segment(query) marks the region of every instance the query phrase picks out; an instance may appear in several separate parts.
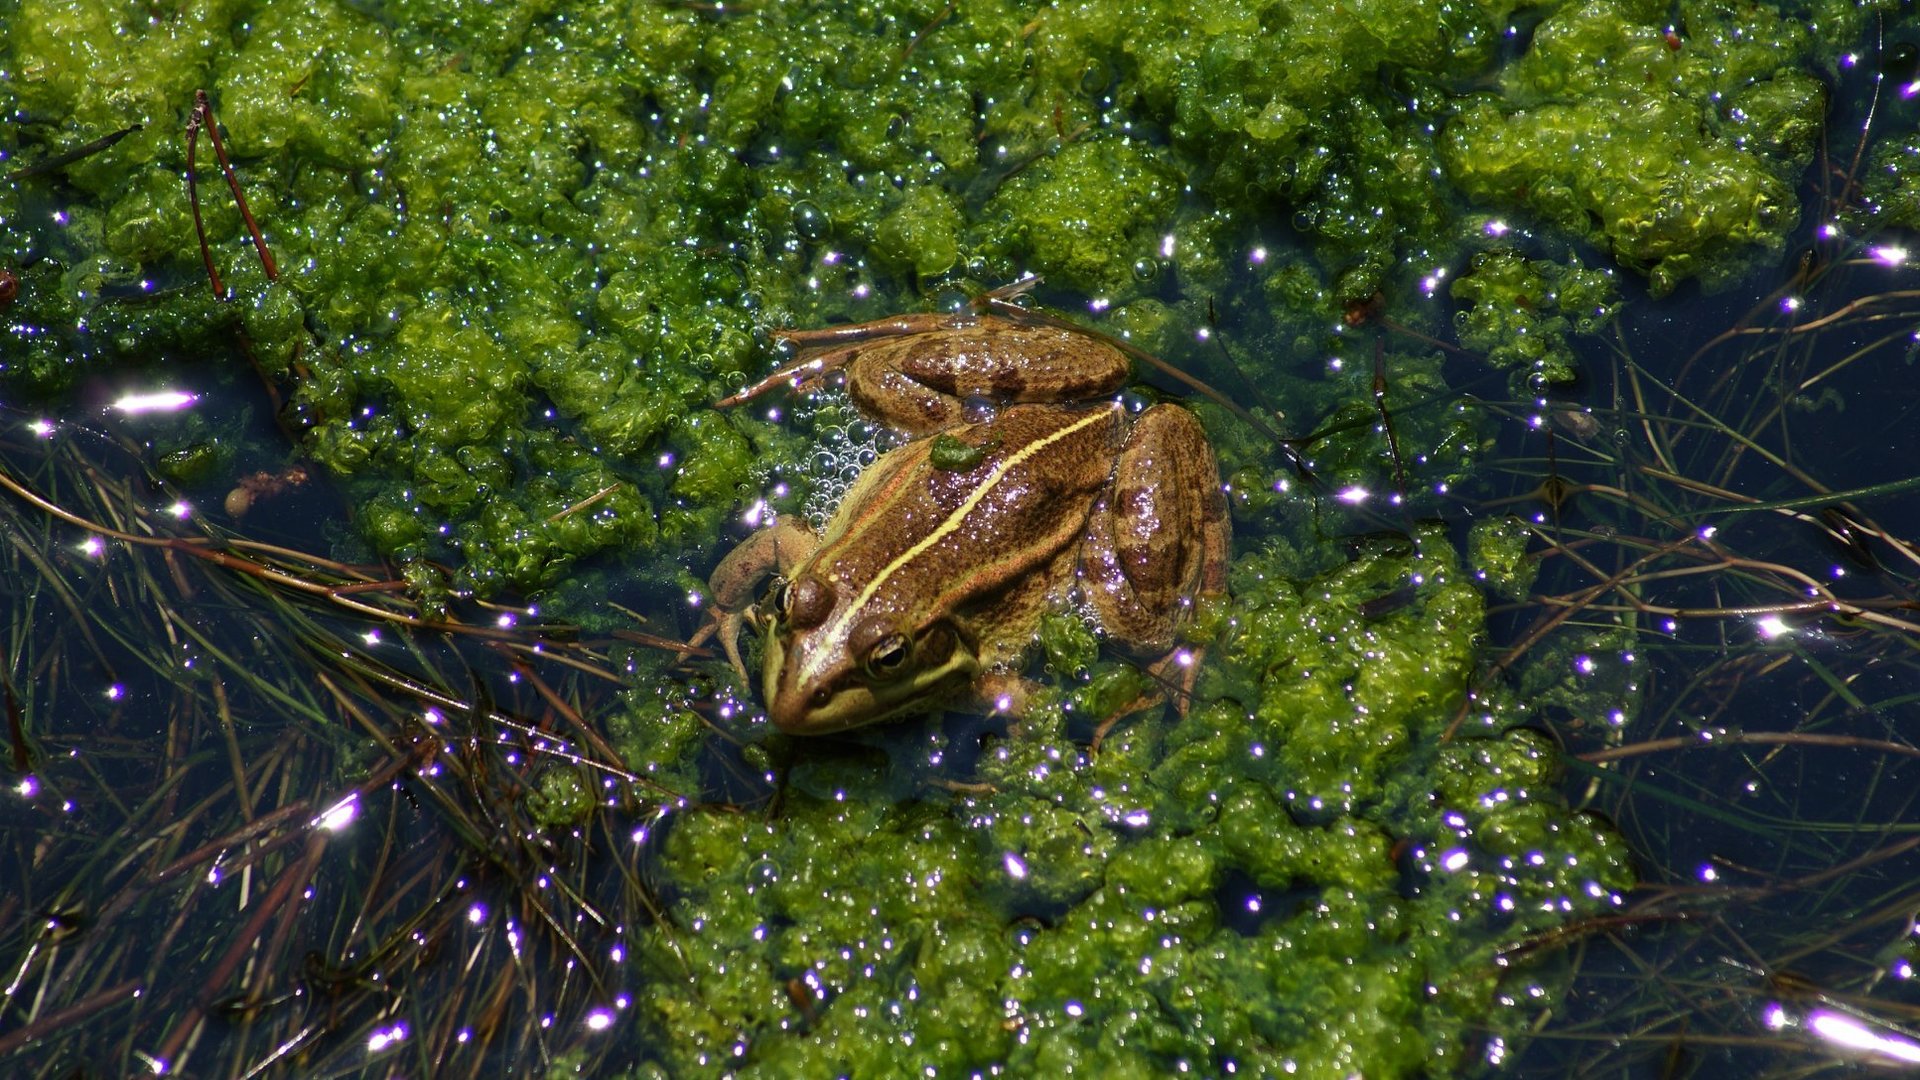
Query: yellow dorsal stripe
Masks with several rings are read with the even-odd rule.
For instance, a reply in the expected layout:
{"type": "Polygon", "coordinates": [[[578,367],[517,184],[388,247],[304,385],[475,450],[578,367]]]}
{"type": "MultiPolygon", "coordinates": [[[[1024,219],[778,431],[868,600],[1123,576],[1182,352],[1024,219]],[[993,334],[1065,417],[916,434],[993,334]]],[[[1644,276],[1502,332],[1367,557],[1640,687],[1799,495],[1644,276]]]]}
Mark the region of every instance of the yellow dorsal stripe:
{"type": "MultiPolygon", "coordinates": [[[[998,485],[1008,472],[1056,442],[1096,423],[1110,420],[1112,410],[1120,407],[1116,404],[1106,409],[1093,410],[1085,417],[1023,447],[1008,456],[935,528],[884,567],[840,613],[829,626],[826,639],[836,645],[843,643],[852,621],[893,575],[959,528],[961,523],[998,485]]],[[[800,674],[801,682],[808,683],[820,676],[829,656],[839,650],[832,648],[823,648],[815,650],[800,674]]]]}

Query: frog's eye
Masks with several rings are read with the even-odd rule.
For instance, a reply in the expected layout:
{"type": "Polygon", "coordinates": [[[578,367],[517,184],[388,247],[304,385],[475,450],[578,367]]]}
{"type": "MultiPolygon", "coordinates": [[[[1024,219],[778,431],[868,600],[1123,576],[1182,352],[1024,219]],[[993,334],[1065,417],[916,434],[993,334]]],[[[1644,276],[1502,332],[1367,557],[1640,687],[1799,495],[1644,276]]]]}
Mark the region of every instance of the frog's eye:
{"type": "Polygon", "coordinates": [[[908,638],[896,633],[882,638],[867,652],[864,663],[867,674],[873,678],[881,680],[897,677],[905,668],[911,652],[911,644],[908,638]]]}

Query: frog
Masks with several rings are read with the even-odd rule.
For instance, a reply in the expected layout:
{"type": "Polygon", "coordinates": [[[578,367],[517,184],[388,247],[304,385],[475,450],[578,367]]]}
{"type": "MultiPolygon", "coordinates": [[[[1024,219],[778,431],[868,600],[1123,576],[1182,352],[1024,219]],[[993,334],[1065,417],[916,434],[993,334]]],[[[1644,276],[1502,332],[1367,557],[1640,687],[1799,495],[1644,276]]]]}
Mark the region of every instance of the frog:
{"type": "Polygon", "coordinates": [[[1231,525],[1215,455],[1198,417],[1175,402],[1137,408],[1121,395],[1133,368],[1122,345],[1074,324],[1000,301],[954,312],[908,314],[832,327],[778,330],[774,338],[793,350],[794,362],[716,405],[731,408],[783,387],[808,394],[838,376],[857,410],[905,439],[862,471],[818,533],[788,514],[748,536],[721,560],[709,580],[714,616],[701,637],[714,634],[744,683],[751,683],[737,641],[747,625],[765,638],[760,682],[770,723],[789,735],[828,734],[949,707],[1020,716],[1034,686],[1021,674],[1044,616],[1063,609],[1085,611],[1114,648],[1142,662],[1158,688],[1138,708],[1169,699],[1184,715],[1202,650],[1181,644],[1180,632],[1202,600],[1225,597],[1231,525]]]}

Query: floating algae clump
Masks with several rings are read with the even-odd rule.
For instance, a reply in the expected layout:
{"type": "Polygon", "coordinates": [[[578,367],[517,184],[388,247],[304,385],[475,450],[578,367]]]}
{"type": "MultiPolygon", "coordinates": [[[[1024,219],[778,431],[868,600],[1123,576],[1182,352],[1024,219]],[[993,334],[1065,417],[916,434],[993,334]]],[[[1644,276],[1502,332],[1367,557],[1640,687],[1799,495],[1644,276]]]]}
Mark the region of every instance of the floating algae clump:
{"type": "Polygon", "coordinates": [[[1468,738],[1438,740],[1467,690],[1481,606],[1437,531],[1294,585],[1260,554],[1237,565],[1232,632],[1202,693],[1212,700],[1169,729],[1145,720],[1116,729],[1096,756],[1068,737],[1058,706],[1030,719],[1020,737],[990,743],[978,771],[993,791],[953,797],[918,792],[898,757],[925,753],[924,733],[909,731],[856,752],[805,756],[793,766],[777,818],[705,810],[680,815],[664,839],[665,866],[678,884],[673,929],[655,928],[646,956],[661,977],[636,1001],[671,1072],[727,1067],[741,1075],[897,1075],[1004,1068],[1011,1074],[1396,1076],[1441,1074],[1464,1065],[1466,1028],[1515,1029],[1496,999],[1528,1001],[1533,975],[1503,972],[1493,953],[1570,919],[1610,911],[1633,880],[1622,844],[1603,823],[1568,811],[1553,792],[1554,753],[1513,711],[1467,724],[1468,738]],[[1412,582],[1412,596],[1387,613],[1377,601],[1412,582]]]}
{"type": "MultiPolygon", "coordinates": [[[[365,536],[384,554],[448,560],[466,587],[538,590],[565,579],[597,553],[667,569],[715,540],[722,515],[758,494],[772,468],[795,480],[804,445],[745,413],[698,425],[688,419],[768,363],[767,330],[923,308],[953,282],[979,289],[1036,271],[1200,370],[1220,366],[1192,335],[1216,309],[1250,356],[1281,368],[1354,347],[1331,329],[1343,307],[1381,292],[1399,306],[1434,266],[1461,265],[1459,194],[1591,238],[1664,289],[1693,274],[1714,281],[1779,246],[1794,217],[1789,184],[1808,154],[1822,95],[1802,63],[1812,34],[1769,10],[1690,5],[1675,50],[1662,13],[1611,3],[1521,7],[1385,0],[1336,7],[1304,2],[980,4],[780,5],[715,14],[693,5],[258,5],[236,1],[159,14],[101,3],[30,0],[9,9],[0,151],[30,167],[117,131],[122,141],[38,172],[0,174],[0,245],[20,283],[0,362],[21,383],[57,387],[93,363],[245,354],[283,385],[304,452],[353,485],[365,536]],[[184,185],[183,118],[197,88],[207,89],[282,274],[269,283],[201,144],[199,188],[215,259],[234,292],[223,304],[204,291],[184,185]],[[1513,63],[1496,68],[1513,22],[1538,26],[1513,63]]],[[[1269,401],[1289,414],[1325,415],[1337,401],[1269,401]]]]}
{"type": "Polygon", "coordinates": [[[1441,155],[1449,175],[1475,201],[1521,209],[1608,250],[1625,265],[1645,272],[1656,296],[1695,276],[1710,286],[1726,285],[1759,259],[1776,257],[1799,216],[1794,185],[1813,157],[1825,109],[1825,89],[1811,74],[1780,62],[1808,48],[1808,27],[1762,8],[1695,5],[1689,9],[1684,35],[1669,28],[1665,7],[1653,12],[1629,2],[1593,0],[1561,7],[1537,27],[1530,50],[1502,73],[1501,92],[1466,101],[1442,134],[1441,155]]]}
{"type": "Polygon", "coordinates": [[[1461,345],[1483,352],[1490,364],[1512,370],[1517,394],[1527,397],[1530,385],[1536,397],[1540,383],[1569,383],[1577,372],[1570,345],[1573,334],[1591,334],[1605,322],[1619,302],[1607,272],[1526,259],[1509,252],[1487,252],[1472,258],[1466,273],[1452,282],[1452,295],[1468,305],[1459,312],[1456,324],[1461,345]]]}

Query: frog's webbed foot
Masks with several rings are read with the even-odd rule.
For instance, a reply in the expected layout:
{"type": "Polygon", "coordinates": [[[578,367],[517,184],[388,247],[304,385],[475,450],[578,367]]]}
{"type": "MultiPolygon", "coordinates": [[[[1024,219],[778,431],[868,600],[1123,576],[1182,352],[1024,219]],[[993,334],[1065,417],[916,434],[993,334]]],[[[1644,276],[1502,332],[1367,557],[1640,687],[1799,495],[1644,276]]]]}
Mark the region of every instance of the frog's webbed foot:
{"type": "Polygon", "coordinates": [[[1192,687],[1198,671],[1199,654],[1188,650],[1175,650],[1143,669],[1154,684],[1110,713],[1097,724],[1089,744],[1090,752],[1097,754],[1106,738],[1119,723],[1128,718],[1171,704],[1180,718],[1185,718],[1190,703],[1192,687]],[[1186,659],[1178,659],[1184,652],[1186,659]]]}
{"type": "MultiPolygon", "coordinates": [[[[1198,644],[1177,644],[1173,649],[1141,668],[1153,684],[1104,718],[1096,727],[1090,748],[1097,753],[1103,740],[1120,721],[1158,707],[1171,706],[1177,718],[1184,719],[1189,711],[1206,647],[1198,644]]],[[[1206,598],[1215,603],[1225,597],[1221,594],[1209,594],[1206,598]]]]}

